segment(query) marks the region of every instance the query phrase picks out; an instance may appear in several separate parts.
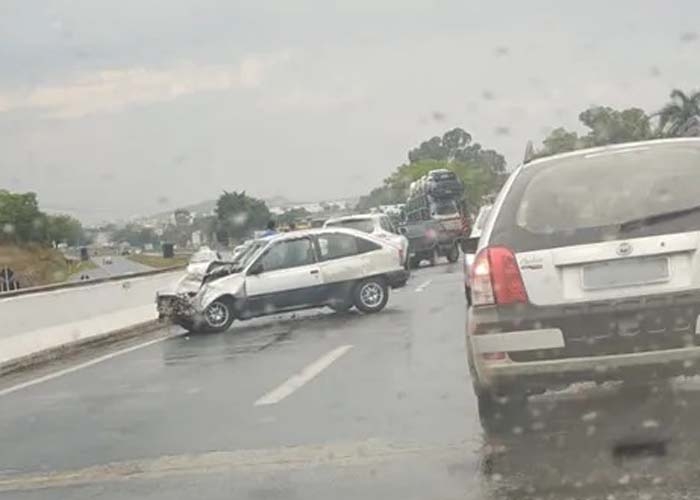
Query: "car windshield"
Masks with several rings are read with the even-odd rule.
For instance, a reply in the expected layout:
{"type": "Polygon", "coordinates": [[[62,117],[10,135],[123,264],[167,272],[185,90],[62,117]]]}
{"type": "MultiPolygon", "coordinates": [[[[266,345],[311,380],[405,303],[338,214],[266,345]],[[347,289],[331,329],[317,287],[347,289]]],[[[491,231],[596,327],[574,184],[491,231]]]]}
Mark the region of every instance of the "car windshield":
{"type": "Polygon", "coordinates": [[[352,218],[354,219],[347,219],[335,221],[331,221],[326,224],[326,227],[340,227],[358,230],[367,233],[372,233],[375,227],[374,220],[370,218],[362,219],[352,218]]]}
{"type": "Polygon", "coordinates": [[[0,500],[200,500],[443,500],[692,500],[700,494],[700,0],[603,0],[0,0],[0,500]]]}

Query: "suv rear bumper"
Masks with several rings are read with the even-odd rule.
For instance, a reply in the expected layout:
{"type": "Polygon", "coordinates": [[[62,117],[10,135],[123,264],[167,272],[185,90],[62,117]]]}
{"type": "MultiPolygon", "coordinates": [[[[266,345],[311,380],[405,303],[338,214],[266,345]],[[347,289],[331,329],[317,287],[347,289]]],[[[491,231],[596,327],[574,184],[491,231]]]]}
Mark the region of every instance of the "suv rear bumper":
{"type": "Polygon", "coordinates": [[[643,383],[670,378],[681,375],[700,375],[700,347],[692,346],[682,348],[633,353],[586,357],[522,362],[513,362],[508,359],[502,360],[486,360],[476,351],[474,361],[479,380],[479,385],[506,392],[514,390],[542,390],[556,385],[587,381],[600,382],[610,380],[620,380],[643,383]]]}

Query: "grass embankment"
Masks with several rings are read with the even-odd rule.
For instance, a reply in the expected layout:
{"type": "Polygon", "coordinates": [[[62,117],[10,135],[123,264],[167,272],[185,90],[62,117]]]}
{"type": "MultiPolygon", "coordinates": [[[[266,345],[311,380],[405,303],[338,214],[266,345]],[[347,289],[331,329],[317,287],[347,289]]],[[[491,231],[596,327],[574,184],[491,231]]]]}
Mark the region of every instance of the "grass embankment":
{"type": "Polygon", "coordinates": [[[66,281],[71,275],[96,267],[92,262],[83,262],[66,258],[61,251],[51,248],[31,244],[29,245],[0,245],[0,268],[8,267],[14,272],[15,277],[23,288],[44,285],[66,281]]]}
{"type": "Polygon", "coordinates": [[[133,254],[126,257],[135,262],[154,268],[161,268],[177,266],[181,266],[183,267],[187,265],[189,259],[185,256],[176,256],[172,258],[165,258],[159,255],[136,254],[133,254]]]}

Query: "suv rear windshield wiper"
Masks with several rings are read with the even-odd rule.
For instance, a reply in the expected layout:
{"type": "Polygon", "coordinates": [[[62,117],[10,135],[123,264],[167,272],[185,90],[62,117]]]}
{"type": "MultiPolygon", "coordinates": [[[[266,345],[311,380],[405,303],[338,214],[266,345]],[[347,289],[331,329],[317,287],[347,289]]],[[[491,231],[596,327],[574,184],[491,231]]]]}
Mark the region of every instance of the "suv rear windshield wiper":
{"type": "Polygon", "coordinates": [[[682,217],[693,213],[700,212],[700,205],[692,207],[658,214],[655,214],[639,218],[632,219],[624,222],[619,225],[619,232],[626,232],[646,226],[652,225],[682,217]]]}

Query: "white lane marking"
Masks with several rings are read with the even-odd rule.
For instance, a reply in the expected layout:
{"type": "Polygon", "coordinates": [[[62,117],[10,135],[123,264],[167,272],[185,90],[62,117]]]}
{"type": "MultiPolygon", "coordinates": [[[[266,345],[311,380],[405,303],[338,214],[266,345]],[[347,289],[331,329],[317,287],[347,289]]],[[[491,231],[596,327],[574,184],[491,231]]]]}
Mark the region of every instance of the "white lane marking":
{"type": "Polygon", "coordinates": [[[58,371],[0,390],[0,397],[7,395],[12,393],[41,383],[46,382],[83,369],[103,362],[121,355],[164,341],[171,337],[162,337],[117,351],[108,354],[74,366],[58,371]]]}
{"type": "Polygon", "coordinates": [[[352,345],[343,345],[327,353],[315,361],[303,368],[299,373],[295,374],[276,388],[264,395],[255,402],[253,406],[259,406],[275,404],[284,399],[299,389],[314,378],[352,348],[352,345]]]}
{"type": "Polygon", "coordinates": [[[432,283],[432,280],[428,280],[415,288],[415,292],[421,293],[419,292],[421,292],[428,286],[432,283]]]}

